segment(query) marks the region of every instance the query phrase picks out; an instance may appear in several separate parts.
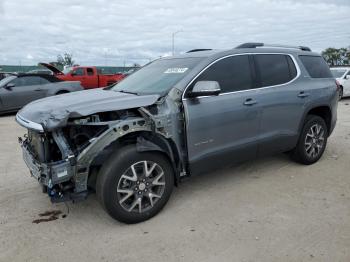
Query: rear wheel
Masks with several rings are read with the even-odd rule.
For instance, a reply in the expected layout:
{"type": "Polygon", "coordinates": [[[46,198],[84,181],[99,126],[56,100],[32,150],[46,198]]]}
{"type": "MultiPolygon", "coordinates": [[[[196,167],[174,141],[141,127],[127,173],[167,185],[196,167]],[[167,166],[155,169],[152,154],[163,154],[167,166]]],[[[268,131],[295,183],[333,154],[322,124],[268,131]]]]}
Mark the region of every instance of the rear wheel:
{"type": "Polygon", "coordinates": [[[328,132],[326,124],[323,118],[315,115],[309,115],[307,117],[300,135],[298,143],[296,147],[292,153],[292,157],[297,161],[303,164],[307,165],[312,164],[316,162],[320,159],[323,154],[327,144],[328,132]]]}
{"type": "Polygon", "coordinates": [[[105,209],[113,218],[125,223],[136,223],[144,221],[156,215],[164,206],[167,202],[171,194],[174,183],[174,176],[172,168],[167,158],[161,154],[156,152],[137,152],[136,147],[132,145],[123,148],[110,157],[108,161],[102,167],[97,179],[96,189],[97,197],[105,209]]]}

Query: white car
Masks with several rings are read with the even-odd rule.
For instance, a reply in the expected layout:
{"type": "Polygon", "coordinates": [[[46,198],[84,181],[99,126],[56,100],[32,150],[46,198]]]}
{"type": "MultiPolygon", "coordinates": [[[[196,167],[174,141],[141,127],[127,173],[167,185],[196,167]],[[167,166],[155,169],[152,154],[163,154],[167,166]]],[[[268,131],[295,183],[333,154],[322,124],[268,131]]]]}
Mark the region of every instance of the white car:
{"type": "Polygon", "coordinates": [[[348,67],[335,67],[331,68],[331,71],[334,77],[339,83],[341,87],[340,96],[340,98],[350,96],[350,66],[348,67]]]}

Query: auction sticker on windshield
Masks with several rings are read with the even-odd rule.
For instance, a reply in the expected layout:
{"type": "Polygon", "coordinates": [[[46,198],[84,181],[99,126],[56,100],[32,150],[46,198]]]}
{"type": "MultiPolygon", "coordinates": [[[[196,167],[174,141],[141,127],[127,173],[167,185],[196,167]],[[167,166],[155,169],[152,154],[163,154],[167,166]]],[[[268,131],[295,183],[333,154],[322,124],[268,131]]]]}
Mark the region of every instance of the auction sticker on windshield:
{"type": "Polygon", "coordinates": [[[187,68],[169,68],[163,73],[170,74],[174,74],[183,73],[187,71],[189,69],[187,68]]]}

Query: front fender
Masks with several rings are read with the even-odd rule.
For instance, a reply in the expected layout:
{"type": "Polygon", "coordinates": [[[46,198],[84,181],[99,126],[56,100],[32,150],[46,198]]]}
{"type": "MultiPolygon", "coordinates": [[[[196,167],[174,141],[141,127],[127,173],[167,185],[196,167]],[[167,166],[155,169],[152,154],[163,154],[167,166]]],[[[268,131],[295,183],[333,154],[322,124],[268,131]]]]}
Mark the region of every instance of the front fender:
{"type": "Polygon", "coordinates": [[[93,140],[90,145],[81,152],[78,157],[77,162],[78,166],[85,167],[90,165],[94,158],[100,152],[106,147],[113,142],[130,133],[142,131],[146,131],[151,132],[151,125],[142,118],[133,118],[126,120],[119,121],[114,125],[110,126],[107,130],[98,137],[93,140]]]}
{"type": "Polygon", "coordinates": [[[77,167],[76,169],[77,171],[74,177],[75,183],[75,188],[76,192],[81,192],[87,190],[89,172],[91,164],[98,155],[102,151],[111,144],[129,133],[143,131],[151,131],[150,124],[140,117],[141,118],[134,118],[126,120],[117,121],[115,124],[111,124],[108,129],[99,136],[95,138],[91,141],[90,145],[85,148],[77,157],[77,167]]]}

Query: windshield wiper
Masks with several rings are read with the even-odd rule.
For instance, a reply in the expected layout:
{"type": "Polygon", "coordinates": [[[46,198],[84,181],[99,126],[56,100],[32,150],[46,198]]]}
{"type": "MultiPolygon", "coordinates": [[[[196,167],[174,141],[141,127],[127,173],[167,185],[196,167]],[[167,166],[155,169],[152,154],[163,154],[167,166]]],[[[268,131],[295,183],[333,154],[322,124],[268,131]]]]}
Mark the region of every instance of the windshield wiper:
{"type": "Polygon", "coordinates": [[[137,94],[139,93],[130,91],[122,90],[115,90],[122,93],[126,93],[130,94],[139,95],[137,94]]]}

